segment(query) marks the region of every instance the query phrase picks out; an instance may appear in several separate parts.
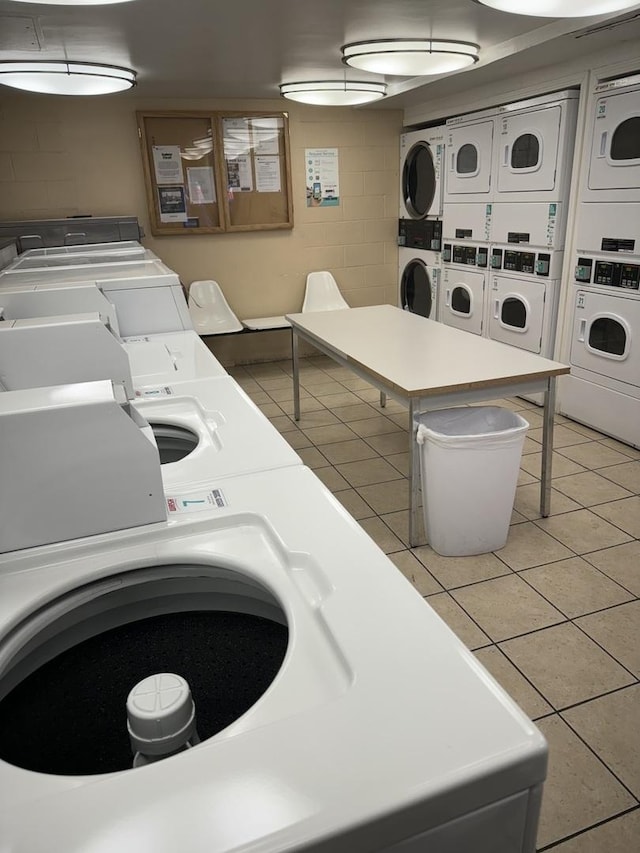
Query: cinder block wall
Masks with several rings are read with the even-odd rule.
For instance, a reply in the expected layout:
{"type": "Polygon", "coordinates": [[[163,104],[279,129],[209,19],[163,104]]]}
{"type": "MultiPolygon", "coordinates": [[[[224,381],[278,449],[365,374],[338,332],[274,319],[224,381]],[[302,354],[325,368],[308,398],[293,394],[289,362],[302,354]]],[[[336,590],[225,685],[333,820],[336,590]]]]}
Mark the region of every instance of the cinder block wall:
{"type": "MultiPolygon", "coordinates": [[[[187,287],[192,280],[213,278],[219,282],[238,317],[269,316],[301,309],[306,275],[310,270],[330,269],[351,307],[397,302],[397,232],[399,140],[402,123],[402,111],[308,107],[283,101],[233,101],[141,100],[133,93],[120,96],[87,99],[19,94],[0,98],[0,219],[52,218],[78,214],[109,215],[119,214],[138,215],[148,235],[143,242],[178,273],[187,287]],[[294,220],[294,230],[195,236],[151,237],[135,115],[136,110],[214,109],[233,110],[284,110],[289,112],[294,220]],[[306,208],[304,149],[313,147],[331,147],[339,150],[340,206],[331,208],[306,208]]],[[[289,333],[272,333],[214,340],[211,347],[226,365],[289,356],[289,333]]]]}

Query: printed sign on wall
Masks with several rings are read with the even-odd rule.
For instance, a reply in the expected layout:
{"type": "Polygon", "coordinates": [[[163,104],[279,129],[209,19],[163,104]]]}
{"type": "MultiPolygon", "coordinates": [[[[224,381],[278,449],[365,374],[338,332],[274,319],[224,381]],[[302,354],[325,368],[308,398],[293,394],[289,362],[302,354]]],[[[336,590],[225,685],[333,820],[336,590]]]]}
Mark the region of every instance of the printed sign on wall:
{"type": "Polygon", "coordinates": [[[339,173],[338,148],[305,149],[306,191],[307,207],[327,206],[339,206],[339,173]]]}

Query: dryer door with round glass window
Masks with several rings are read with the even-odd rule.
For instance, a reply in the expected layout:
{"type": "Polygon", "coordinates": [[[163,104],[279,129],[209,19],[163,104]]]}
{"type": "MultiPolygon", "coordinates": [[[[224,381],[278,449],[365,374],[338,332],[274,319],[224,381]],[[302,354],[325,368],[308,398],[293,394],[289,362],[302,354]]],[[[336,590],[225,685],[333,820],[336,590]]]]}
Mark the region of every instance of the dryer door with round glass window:
{"type": "Polygon", "coordinates": [[[513,115],[506,114],[498,120],[497,138],[498,158],[498,193],[551,191],[555,188],[556,178],[561,114],[562,106],[554,105],[513,115]]]}
{"type": "Polygon", "coordinates": [[[454,327],[480,335],[482,333],[485,281],[485,273],[464,270],[446,269],[444,275],[444,280],[441,287],[441,307],[439,319],[446,324],[454,327]]]}
{"type": "Polygon", "coordinates": [[[640,86],[637,90],[601,98],[596,101],[591,158],[587,188],[595,190],[640,188],[640,86]]]}
{"type": "Polygon", "coordinates": [[[592,292],[579,291],[576,295],[571,353],[571,364],[640,388],[640,300],[592,292]]]}
{"type": "Polygon", "coordinates": [[[446,154],[446,180],[445,201],[466,201],[465,196],[474,195],[489,197],[491,185],[491,167],[493,134],[494,130],[492,119],[465,126],[451,127],[448,132],[446,154]]]}
{"type": "Polygon", "coordinates": [[[491,285],[489,319],[489,335],[492,339],[536,353],[541,352],[545,311],[545,297],[546,285],[537,281],[520,280],[503,276],[493,276],[491,285]]]}
{"type": "Polygon", "coordinates": [[[412,259],[405,265],[401,280],[400,291],[401,308],[431,319],[435,319],[436,312],[435,275],[435,271],[430,269],[421,259],[412,259]]]}
{"type": "Polygon", "coordinates": [[[438,215],[440,211],[439,187],[439,169],[435,160],[431,147],[428,143],[421,141],[413,145],[406,154],[402,172],[402,183],[401,190],[406,211],[412,218],[422,219],[430,215],[438,215]]]}

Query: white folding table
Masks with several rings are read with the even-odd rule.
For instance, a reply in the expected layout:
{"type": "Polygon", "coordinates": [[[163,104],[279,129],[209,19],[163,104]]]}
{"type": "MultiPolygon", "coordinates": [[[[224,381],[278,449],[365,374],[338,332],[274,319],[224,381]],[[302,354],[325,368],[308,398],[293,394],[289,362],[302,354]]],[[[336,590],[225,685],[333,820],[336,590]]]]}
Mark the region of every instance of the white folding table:
{"type": "Polygon", "coordinates": [[[522,350],[459,330],[389,305],[285,315],[292,328],[292,344],[295,420],[300,418],[298,341],[304,340],[376,387],[381,393],[381,402],[386,394],[408,407],[410,420],[409,441],[409,541],[411,546],[419,545],[419,456],[414,435],[416,415],[425,411],[477,402],[516,394],[544,392],[544,410],[540,505],[540,513],[544,518],[550,513],[553,422],[555,406],[555,377],[569,373],[569,366],[522,350]]]}

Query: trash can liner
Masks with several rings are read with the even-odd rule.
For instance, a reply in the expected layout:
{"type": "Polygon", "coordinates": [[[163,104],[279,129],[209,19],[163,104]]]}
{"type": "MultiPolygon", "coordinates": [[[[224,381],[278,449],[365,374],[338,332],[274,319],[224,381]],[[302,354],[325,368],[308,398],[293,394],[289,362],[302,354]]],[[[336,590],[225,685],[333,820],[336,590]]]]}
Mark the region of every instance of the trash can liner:
{"type": "Polygon", "coordinates": [[[429,412],[421,416],[416,436],[418,444],[423,445],[427,438],[442,447],[477,448],[481,445],[483,451],[495,447],[503,448],[511,437],[514,443],[520,441],[523,433],[529,426],[526,420],[519,415],[501,407],[459,407],[429,412]]]}

